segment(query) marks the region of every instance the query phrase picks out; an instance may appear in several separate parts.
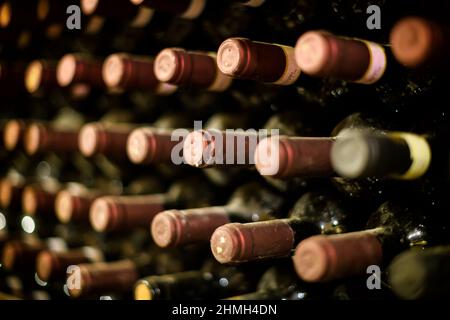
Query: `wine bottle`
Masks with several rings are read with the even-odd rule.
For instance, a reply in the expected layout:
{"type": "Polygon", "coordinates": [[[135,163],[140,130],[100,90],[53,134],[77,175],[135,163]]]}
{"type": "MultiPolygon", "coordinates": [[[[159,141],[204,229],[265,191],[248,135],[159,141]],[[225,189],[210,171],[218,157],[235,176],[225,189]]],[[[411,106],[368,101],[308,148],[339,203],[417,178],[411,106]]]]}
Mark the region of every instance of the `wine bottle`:
{"type": "Polygon", "coordinates": [[[449,280],[446,271],[449,261],[450,254],[448,246],[438,246],[421,250],[412,249],[404,252],[395,257],[389,266],[388,272],[389,278],[389,283],[397,296],[403,299],[411,300],[428,299],[439,299],[448,297],[450,292],[449,285],[449,280]]]}
{"type": "Polygon", "coordinates": [[[127,156],[125,152],[126,151],[127,141],[130,134],[136,127],[136,125],[121,123],[107,123],[96,122],[85,124],[81,129],[78,136],[78,144],[80,152],[87,157],[91,157],[95,155],[101,154],[111,159],[125,160],[127,156]]]}
{"type": "Polygon", "coordinates": [[[356,39],[337,37],[329,33],[321,31],[310,31],[305,33],[299,38],[295,48],[295,58],[300,69],[308,75],[322,77],[332,77],[364,84],[372,84],[381,80],[390,66],[390,61],[384,47],[375,43],[356,39]]]}
{"type": "Polygon", "coordinates": [[[73,241],[68,250],[56,251],[49,249],[40,252],[36,260],[36,272],[40,280],[50,283],[54,288],[55,294],[61,294],[64,289],[64,284],[68,275],[72,274],[73,266],[78,264],[95,263],[124,259],[124,257],[134,256],[143,251],[148,249],[149,241],[145,234],[135,233],[126,238],[120,237],[105,238],[97,237],[89,232],[80,232],[80,230],[73,230],[74,234],[67,237],[76,237],[81,238],[79,243],[73,241]]]}
{"type": "Polygon", "coordinates": [[[70,128],[58,128],[54,126],[50,126],[43,123],[36,122],[29,125],[25,132],[24,145],[26,153],[31,156],[39,153],[52,152],[59,154],[68,154],[78,152],[78,131],[70,128]]]}
{"type": "Polygon", "coordinates": [[[401,64],[410,68],[419,68],[430,67],[436,71],[448,68],[448,63],[444,57],[448,55],[450,49],[447,45],[446,41],[450,36],[450,27],[422,17],[411,16],[404,18],[397,22],[391,31],[390,38],[390,42],[392,46],[392,51],[395,57],[401,64]]]}
{"type": "MultiPolygon", "coordinates": [[[[432,219],[421,211],[420,207],[412,203],[408,206],[402,203],[385,202],[370,217],[367,223],[367,230],[334,235],[319,235],[311,237],[301,242],[298,246],[293,257],[294,264],[297,272],[302,279],[309,282],[320,282],[365,274],[368,266],[375,265],[382,268],[392,260],[394,256],[410,247],[422,248],[439,244],[445,239],[444,225],[440,225],[439,219],[432,219]]],[[[426,212],[432,215],[432,209],[426,212]]]]}
{"type": "Polygon", "coordinates": [[[182,133],[174,135],[174,131],[152,127],[143,127],[132,131],[129,136],[127,142],[127,146],[126,148],[128,157],[133,163],[140,164],[165,163],[171,163],[173,148],[180,144],[183,138],[185,138],[186,134],[182,133]]]}
{"type": "Polygon", "coordinates": [[[133,286],[139,278],[151,274],[162,274],[179,272],[184,269],[199,268],[199,252],[194,249],[185,251],[185,256],[176,251],[170,252],[161,252],[152,250],[148,253],[141,253],[131,258],[108,262],[86,263],[77,265],[81,278],[79,282],[69,274],[66,282],[71,298],[81,298],[94,297],[98,294],[113,293],[127,297],[132,294],[133,286]]]}
{"type": "MultiPolygon", "coordinates": [[[[341,139],[333,146],[331,154],[331,161],[336,172],[341,176],[348,179],[377,179],[380,186],[385,186],[389,184],[388,180],[399,180],[397,184],[409,189],[410,195],[424,195],[423,200],[433,206],[444,205],[446,197],[444,195],[447,191],[449,151],[449,146],[445,140],[446,132],[432,132],[424,134],[419,134],[404,132],[394,132],[386,131],[382,133],[373,132],[369,133],[362,132],[351,134],[341,139]]],[[[386,189],[386,193],[399,194],[393,190],[386,189]]]]}
{"type": "Polygon", "coordinates": [[[152,9],[141,6],[135,6],[128,0],[121,0],[116,3],[114,7],[112,7],[105,1],[97,1],[81,0],[80,5],[82,11],[85,15],[90,16],[92,15],[97,16],[105,17],[109,19],[112,19],[117,22],[123,22],[137,28],[143,28],[147,26],[152,19],[154,12],[152,9]]]}
{"type": "Polygon", "coordinates": [[[76,84],[83,84],[95,88],[103,88],[104,84],[102,76],[102,61],[80,53],[70,53],[63,56],[58,62],[56,72],[56,77],[58,84],[62,87],[72,86],[76,84]]]}
{"type": "Polygon", "coordinates": [[[27,121],[23,139],[24,149],[28,156],[42,155],[44,153],[57,153],[60,157],[68,154],[73,155],[77,150],[74,145],[77,141],[78,131],[84,122],[85,116],[70,108],[61,108],[51,120],[41,121],[43,120],[29,120],[27,121]]]}
{"type": "Polygon", "coordinates": [[[2,208],[12,212],[15,212],[19,210],[21,206],[21,197],[23,190],[25,186],[25,179],[18,172],[13,171],[5,177],[1,179],[0,190],[0,203],[2,208]]]}
{"type": "MultiPolygon", "coordinates": [[[[394,114],[389,112],[384,112],[376,114],[372,112],[357,112],[346,117],[338,123],[332,131],[331,136],[335,137],[335,141],[343,139],[352,132],[360,131],[371,132],[378,132],[382,133],[388,130],[396,130],[405,131],[411,128],[410,124],[405,125],[404,120],[403,113],[394,114]],[[387,118],[391,121],[386,121],[387,118]]],[[[358,202],[363,201],[370,207],[374,204],[373,211],[379,206],[380,201],[384,201],[385,197],[397,193],[399,186],[395,181],[388,181],[370,178],[362,179],[347,179],[335,174],[332,180],[333,184],[346,196],[358,202]]],[[[329,160],[331,164],[331,154],[329,160]]]]}
{"type": "Polygon", "coordinates": [[[331,149],[335,142],[335,138],[317,137],[300,137],[277,136],[266,138],[260,141],[255,149],[254,156],[254,161],[256,168],[261,175],[268,176],[275,178],[283,178],[295,176],[310,177],[325,177],[334,175],[334,171],[331,165],[331,149]]]}
{"type": "Polygon", "coordinates": [[[22,196],[22,208],[24,212],[28,214],[33,216],[38,215],[47,219],[51,220],[56,218],[54,208],[54,203],[57,193],[63,188],[56,180],[48,179],[39,184],[28,185],[23,189],[22,196]]]}
{"type": "Polygon", "coordinates": [[[190,299],[223,298],[230,295],[248,292],[255,289],[257,279],[261,272],[257,267],[242,269],[235,267],[229,267],[221,266],[216,263],[207,260],[201,270],[191,271],[155,276],[151,276],[138,280],[134,289],[134,294],[135,300],[161,300],[184,299],[190,299]]]}
{"type": "MultiPolygon", "coordinates": [[[[205,129],[196,130],[185,137],[183,147],[183,155],[185,162],[192,166],[204,168],[226,166],[224,167],[239,166],[253,166],[255,150],[259,141],[265,137],[272,135],[283,134],[294,134],[299,133],[308,134],[312,129],[307,127],[303,122],[304,118],[301,113],[293,112],[285,112],[280,114],[276,114],[267,120],[261,133],[253,129],[236,129],[239,124],[225,123],[217,123],[217,114],[206,123],[205,129]],[[301,123],[294,124],[295,120],[301,123]]],[[[247,126],[245,118],[241,125],[247,126]]]]}
{"type": "Polygon", "coordinates": [[[330,294],[328,288],[324,288],[321,286],[316,286],[300,281],[293,268],[292,264],[285,262],[269,268],[262,276],[258,283],[256,292],[253,292],[227,298],[226,300],[310,300],[328,298],[330,294]]]}
{"type": "MultiPolygon", "coordinates": [[[[335,170],[343,177],[355,179],[355,178],[374,177],[380,178],[385,177],[409,180],[420,178],[427,173],[431,166],[432,154],[431,141],[425,136],[412,133],[402,132],[386,132],[385,134],[362,132],[356,132],[347,135],[336,142],[332,149],[332,163],[335,170]]],[[[445,151],[439,155],[435,147],[436,155],[433,151],[433,160],[446,162],[445,151]]]]}
{"type": "MultiPolygon", "coordinates": [[[[176,112],[170,112],[162,115],[150,126],[146,126],[140,127],[132,131],[128,137],[126,149],[129,160],[134,163],[147,165],[152,164],[160,164],[160,169],[167,164],[172,164],[171,160],[173,149],[182,142],[188,130],[176,130],[179,128],[187,128],[191,126],[191,119],[184,114],[176,112]]],[[[166,166],[169,170],[174,170],[174,166],[166,166]]]]}
{"type": "Polygon", "coordinates": [[[47,92],[48,92],[57,87],[56,70],[56,66],[57,62],[48,60],[34,60],[28,64],[25,74],[25,86],[28,92],[34,95],[40,96],[47,92]]]}
{"type": "Polygon", "coordinates": [[[224,167],[239,166],[252,166],[254,151],[259,140],[258,133],[254,130],[249,130],[245,131],[241,129],[235,129],[231,132],[228,130],[222,131],[215,129],[201,130],[195,131],[187,135],[183,144],[183,158],[189,165],[201,168],[226,166],[224,167]]]}
{"type": "Polygon", "coordinates": [[[289,218],[249,223],[233,223],[224,225],[216,229],[211,237],[211,249],[214,256],[220,263],[236,263],[273,258],[289,257],[299,242],[315,234],[332,234],[345,232],[357,226],[358,219],[343,209],[342,204],[329,195],[309,192],[299,199],[291,210],[289,218]]]}
{"type": "MultiPolygon", "coordinates": [[[[2,264],[3,268],[7,273],[5,280],[8,292],[24,299],[33,299],[34,291],[42,291],[42,282],[38,279],[34,268],[37,255],[43,250],[50,248],[56,251],[65,250],[66,244],[61,238],[50,238],[43,240],[32,238],[26,238],[23,240],[12,240],[5,243],[2,252],[2,264]]],[[[47,299],[48,295],[40,295],[47,299]]]]}
{"type": "Polygon", "coordinates": [[[178,48],[166,48],[156,56],[154,64],[154,72],[157,79],[162,82],[174,85],[192,88],[200,88],[215,92],[221,92],[227,90],[230,86],[232,82],[231,78],[225,75],[217,68],[216,59],[216,54],[211,52],[188,51],[178,48]]]}
{"type": "MultiPolygon", "coordinates": [[[[184,138],[183,145],[183,157],[185,162],[191,166],[204,168],[214,166],[216,161],[218,165],[224,165],[225,155],[225,144],[227,141],[232,144],[232,148],[236,148],[236,141],[239,135],[245,142],[249,142],[250,137],[256,136],[254,131],[247,133],[243,132],[235,133],[228,133],[230,140],[226,139],[227,134],[226,131],[227,129],[240,127],[247,128],[250,118],[243,116],[237,116],[237,114],[224,112],[215,114],[209,118],[205,125],[205,129],[196,130],[190,133],[184,138]],[[221,143],[222,150],[215,150],[215,138],[222,138],[221,143]],[[215,160],[215,155],[217,155],[218,160],[223,160],[220,162],[215,160]]],[[[245,153],[247,148],[242,151],[241,157],[248,161],[245,153]]],[[[236,153],[233,156],[238,157],[236,153]]],[[[247,147],[248,143],[244,145],[247,147]]]]}
{"type": "Polygon", "coordinates": [[[139,90],[153,92],[158,95],[169,95],[173,93],[177,90],[177,87],[170,84],[159,82],[154,73],[154,61],[151,57],[133,55],[126,53],[116,53],[107,57],[103,64],[102,70],[103,80],[109,88],[122,91],[127,90],[139,90]]]}
{"type": "Polygon", "coordinates": [[[148,228],[155,215],[159,212],[173,208],[200,207],[208,205],[212,199],[212,194],[207,184],[197,179],[183,180],[175,183],[170,187],[166,193],[136,196],[114,196],[102,197],[96,200],[92,205],[90,209],[90,219],[92,227],[97,231],[103,232],[110,231],[128,231],[137,228],[148,228]]]}
{"type": "Polygon", "coordinates": [[[219,48],[217,54],[217,64],[220,71],[226,75],[237,78],[248,79],[281,85],[289,85],[294,83],[300,76],[300,69],[295,61],[294,48],[289,46],[259,42],[243,38],[229,38],[222,43],[219,48]]]}
{"type": "MultiPolygon", "coordinates": [[[[275,114],[267,120],[263,127],[266,130],[257,132],[251,129],[246,131],[238,130],[231,132],[226,130],[229,126],[224,129],[210,121],[206,124],[206,129],[195,131],[187,136],[184,143],[184,150],[183,154],[185,162],[195,167],[208,168],[205,172],[214,182],[215,184],[219,184],[218,178],[227,175],[220,181],[226,181],[229,185],[233,180],[229,170],[236,172],[236,177],[245,174],[251,175],[256,172],[249,170],[241,170],[246,167],[253,168],[255,161],[255,150],[257,146],[257,142],[268,136],[278,135],[301,136],[309,137],[320,131],[316,131],[315,127],[309,119],[313,118],[302,112],[291,110],[293,111],[286,111],[275,114]],[[215,173],[225,172],[222,176],[215,173]],[[212,130],[207,128],[217,129],[222,131],[212,130]]],[[[277,179],[267,175],[263,177],[273,186],[279,190],[285,192],[302,192],[309,183],[304,177],[298,176],[292,176],[285,179],[277,179]]],[[[233,129],[239,126],[236,124],[231,124],[233,129]]]]}
{"type": "Polygon", "coordinates": [[[245,222],[266,220],[282,211],[285,201],[278,195],[268,190],[262,186],[256,183],[251,183],[239,187],[231,196],[228,202],[225,206],[220,206],[180,210],[174,210],[162,211],[155,216],[151,224],[151,231],[153,239],[158,246],[163,247],[176,247],[194,243],[208,243],[215,229],[225,224],[232,222],[245,222]]]}
{"type": "Polygon", "coordinates": [[[162,185],[156,176],[152,176],[146,175],[139,179],[132,180],[126,187],[115,185],[113,182],[97,183],[95,187],[90,189],[73,183],[63,190],[59,191],[55,199],[55,209],[56,215],[60,222],[65,223],[77,223],[82,225],[89,224],[89,211],[91,206],[95,200],[101,197],[109,195],[135,195],[162,192],[162,185]]]}
{"type": "Polygon", "coordinates": [[[52,250],[59,251],[67,249],[67,244],[61,238],[49,238],[45,240],[32,239],[16,240],[11,240],[5,244],[2,253],[2,263],[5,269],[21,274],[34,275],[36,259],[39,253],[47,248],[52,248],[52,250]]]}
{"type": "Polygon", "coordinates": [[[40,280],[47,282],[65,279],[68,267],[74,265],[85,263],[92,263],[104,261],[104,257],[102,251],[94,247],[86,247],[81,248],[68,250],[69,251],[58,251],[46,250],[42,251],[37,255],[36,262],[36,271],[40,280]]]}
{"type": "MultiPolygon", "coordinates": [[[[55,198],[54,205],[54,211],[59,221],[64,223],[75,222],[83,223],[84,222],[89,222],[89,208],[96,199],[109,193],[104,190],[89,190],[85,188],[79,187],[77,188],[70,188],[64,189],[58,192],[55,198]]],[[[114,190],[110,192],[114,194],[114,190]]]]}
{"type": "Polygon", "coordinates": [[[302,35],[299,39],[296,46],[296,61],[304,73],[314,77],[331,77],[361,84],[371,85],[368,93],[384,108],[389,109],[393,106],[398,110],[408,110],[419,108],[420,102],[428,101],[432,95],[432,89],[437,77],[426,77],[414,76],[406,69],[396,62],[389,47],[381,44],[353,38],[339,37],[324,31],[311,31],[302,35]],[[418,86],[422,90],[417,90],[418,86]]]}
{"type": "Polygon", "coordinates": [[[136,5],[140,5],[171,14],[179,16],[186,19],[194,19],[198,17],[203,11],[205,7],[207,0],[172,0],[168,1],[162,0],[129,0],[136,5]]]}
{"type": "Polygon", "coordinates": [[[26,125],[25,121],[21,119],[10,119],[5,123],[3,131],[3,142],[4,146],[8,151],[12,151],[16,149],[20,149],[22,146],[26,125]]]}
{"type": "Polygon", "coordinates": [[[80,128],[78,136],[78,145],[80,153],[84,156],[92,159],[93,156],[104,155],[112,160],[116,160],[120,163],[124,158],[122,154],[124,151],[124,140],[126,140],[128,133],[135,125],[131,124],[137,116],[134,112],[124,111],[118,109],[114,109],[103,114],[99,118],[95,117],[99,121],[84,123],[80,128]]]}
{"type": "Polygon", "coordinates": [[[130,259],[107,263],[101,262],[75,265],[80,269],[79,273],[81,277],[79,281],[79,288],[76,283],[71,284],[70,274],[67,279],[67,285],[69,293],[72,298],[79,298],[100,291],[100,293],[112,291],[121,293],[130,290],[130,286],[139,278],[139,270],[149,270],[153,261],[148,255],[142,255],[134,259],[130,259]]]}
{"type": "Polygon", "coordinates": [[[17,29],[21,28],[25,24],[32,25],[36,25],[38,21],[36,15],[36,5],[37,5],[35,1],[26,1],[20,5],[16,2],[12,1],[4,1],[0,6],[0,28],[17,29]]]}
{"type": "MultiPolygon", "coordinates": [[[[212,168],[203,172],[213,184],[222,187],[229,187],[238,186],[244,182],[248,176],[253,173],[243,171],[238,168],[229,168],[225,170],[221,168],[212,168]]],[[[241,113],[237,119],[235,113],[223,112],[218,112],[209,118],[205,125],[205,129],[213,129],[224,130],[228,128],[239,127],[243,128],[247,127],[249,119],[248,115],[241,115],[241,113]]],[[[191,165],[195,163],[186,161],[186,159],[195,157],[184,158],[184,146],[190,135],[184,136],[177,146],[172,149],[172,153],[176,156],[176,164],[186,163],[191,165]]],[[[179,138],[182,136],[182,132],[176,136],[179,138]]],[[[200,134],[201,135],[196,136],[201,138],[204,136],[200,134]]],[[[202,147],[201,143],[197,146],[202,147]]],[[[210,148],[206,151],[212,151],[210,148]]],[[[199,158],[203,158],[201,154],[199,158]]],[[[196,125],[194,122],[194,128],[196,125]]],[[[207,148],[198,151],[204,150],[207,148]]]]}

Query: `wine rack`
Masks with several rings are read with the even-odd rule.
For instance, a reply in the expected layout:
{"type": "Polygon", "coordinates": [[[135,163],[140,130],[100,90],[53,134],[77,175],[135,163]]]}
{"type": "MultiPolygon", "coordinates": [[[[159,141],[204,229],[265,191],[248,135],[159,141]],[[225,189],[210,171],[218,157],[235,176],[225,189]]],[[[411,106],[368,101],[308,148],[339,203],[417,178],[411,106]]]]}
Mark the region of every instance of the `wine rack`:
{"type": "Polygon", "coordinates": [[[449,4],[441,1],[276,0],[32,0],[24,1],[0,0],[0,300],[18,299],[33,300],[208,300],[384,300],[443,298],[450,296],[450,283],[446,268],[450,260],[450,138],[450,121],[447,103],[450,44],[449,4]]]}

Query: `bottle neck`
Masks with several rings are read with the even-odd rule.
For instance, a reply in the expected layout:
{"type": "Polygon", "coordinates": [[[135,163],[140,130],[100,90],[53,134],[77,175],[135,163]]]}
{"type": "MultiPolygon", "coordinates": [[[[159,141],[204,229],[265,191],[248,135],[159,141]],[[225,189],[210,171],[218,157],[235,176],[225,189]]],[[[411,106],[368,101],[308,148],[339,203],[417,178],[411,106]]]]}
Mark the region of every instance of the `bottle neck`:
{"type": "Polygon", "coordinates": [[[295,203],[290,213],[291,219],[297,219],[306,223],[309,223],[319,229],[318,233],[329,234],[336,234],[343,233],[356,228],[361,228],[367,220],[368,215],[360,212],[356,215],[349,211],[342,201],[340,201],[329,193],[317,192],[307,192],[295,203]]]}
{"type": "Polygon", "coordinates": [[[319,233],[321,231],[314,224],[294,218],[288,219],[281,219],[259,222],[241,224],[237,223],[228,224],[216,229],[211,238],[211,248],[216,259],[221,263],[242,262],[265,259],[274,258],[288,257],[299,241],[312,235],[319,233]]]}
{"type": "Polygon", "coordinates": [[[139,272],[137,262],[129,259],[108,263],[94,263],[77,265],[81,278],[78,287],[70,275],[67,277],[67,285],[71,296],[76,298],[85,297],[96,294],[109,292],[126,293],[131,291],[134,283],[139,279],[139,272]]]}
{"type": "Polygon", "coordinates": [[[334,174],[330,159],[331,150],[335,140],[334,138],[316,138],[277,136],[262,140],[258,145],[255,151],[255,157],[256,167],[260,174],[271,176],[277,178],[284,178],[296,176],[309,177],[326,177],[334,174]]]}
{"type": "Polygon", "coordinates": [[[424,136],[403,132],[389,132],[385,134],[362,132],[353,132],[338,139],[331,152],[331,161],[335,170],[343,177],[353,179],[357,178],[372,177],[382,178],[385,177],[403,180],[412,180],[420,178],[426,174],[431,165],[432,151],[428,139],[424,136]]]}
{"type": "Polygon", "coordinates": [[[388,66],[391,68],[390,62],[392,61],[387,47],[373,42],[351,38],[339,37],[323,31],[309,31],[301,36],[298,41],[295,50],[295,54],[296,60],[303,72],[312,76],[325,77],[332,77],[362,84],[373,84],[380,81],[386,77],[388,66]]]}
{"type": "Polygon", "coordinates": [[[440,246],[422,250],[410,250],[406,251],[395,258],[389,267],[389,282],[397,296],[403,299],[411,300],[422,299],[431,299],[446,296],[450,286],[450,279],[446,271],[450,266],[450,252],[448,246],[440,246]]]}
{"type": "Polygon", "coordinates": [[[156,276],[152,276],[142,279],[136,284],[134,292],[135,294],[135,300],[160,300],[183,299],[190,299],[203,298],[214,294],[212,282],[213,282],[213,275],[202,271],[188,271],[179,273],[156,276]]]}
{"type": "Polygon", "coordinates": [[[99,198],[94,201],[90,209],[90,221],[95,230],[102,232],[107,231],[113,231],[122,232],[132,230],[135,228],[144,228],[148,227],[156,214],[164,210],[173,203],[171,198],[164,194],[155,194],[153,195],[131,196],[108,196],[99,198]]]}
{"type": "Polygon", "coordinates": [[[436,214],[432,220],[422,213],[423,209],[433,216],[433,210],[429,208],[425,209],[418,204],[408,204],[397,202],[384,202],[370,217],[367,223],[367,229],[380,230],[376,235],[383,248],[384,261],[387,262],[400,252],[409,248],[414,247],[422,248],[441,243],[446,237],[446,233],[442,226],[445,224],[436,214]]]}
{"type": "Polygon", "coordinates": [[[297,248],[294,257],[294,262],[298,274],[303,280],[313,282],[326,281],[365,274],[366,267],[374,265],[381,267],[399,253],[411,247],[423,247],[441,241],[442,227],[438,227],[414,208],[391,202],[385,202],[376,212],[371,215],[367,224],[367,230],[327,236],[321,235],[311,237],[301,242],[297,248]]]}
{"type": "Polygon", "coordinates": [[[215,229],[228,223],[233,222],[243,222],[262,221],[270,219],[273,215],[278,214],[282,209],[284,202],[280,197],[263,188],[257,184],[248,184],[237,189],[230,199],[227,205],[221,206],[210,207],[179,210],[168,210],[160,213],[153,219],[151,229],[153,238],[160,247],[175,247],[192,243],[207,243],[210,239],[215,229]]]}

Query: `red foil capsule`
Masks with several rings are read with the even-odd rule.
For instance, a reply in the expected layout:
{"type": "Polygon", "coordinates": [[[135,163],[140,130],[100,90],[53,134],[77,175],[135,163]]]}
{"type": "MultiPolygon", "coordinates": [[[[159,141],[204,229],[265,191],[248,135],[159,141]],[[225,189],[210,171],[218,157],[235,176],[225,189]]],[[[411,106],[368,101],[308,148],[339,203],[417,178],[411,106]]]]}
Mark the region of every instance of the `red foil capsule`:
{"type": "Polygon", "coordinates": [[[21,207],[22,194],[25,186],[23,179],[16,177],[8,177],[1,180],[0,189],[0,204],[2,208],[8,208],[13,210],[21,207]]]}
{"type": "Polygon", "coordinates": [[[151,226],[151,230],[152,236],[156,244],[161,247],[175,247],[191,243],[208,241],[216,228],[230,222],[226,209],[223,207],[210,207],[206,208],[181,210],[169,210],[158,213],[153,220],[151,226]]]}
{"type": "Polygon", "coordinates": [[[137,128],[129,135],[127,143],[127,153],[129,158],[133,163],[140,164],[148,164],[162,162],[167,163],[171,161],[172,153],[173,148],[178,145],[183,137],[179,137],[178,140],[172,137],[172,131],[162,129],[158,129],[150,127],[137,128]]]}
{"type": "Polygon", "coordinates": [[[383,76],[387,66],[387,58],[383,46],[375,43],[363,40],[350,38],[338,37],[326,32],[320,31],[309,31],[302,35],[298,40],[295,49],[295,56],[297,63],[303,72],[312,76],[323,77],[331,77],[364,84],[371,84],[377,82],[383,76]]]}
{"type": "Polygon", "coordinates": [[[381,244],[377,238],[378,229],[369,230],[329,236],[319,235],[311,237],[303,241],[299,244],[293,257],[294,265],[299,276],[304,280],[310,282],[317,282],[330,281],[336,279],[364,274],[368,266],[373,265],[380,265],[382,262],[382,249],[381,244]]]}
{"type": "Polygon", "coordinates": [[[56,70],[56,62],[50,61],[39,60],[35,60],[30,63],[27,67],[25,74],[25,87],[29,93],[38,94],[44,91],[50,90],[57,87],[56,70]]]}
{"type": "Polygon", "coordinates": [[[60,186],[56,184],[51,183],[47,183],[41,186],[39,185],[32,185],[26,186],[23,191],[22,198],[22,207],[25,213],[32,215],[46,215],[53,218],[54,212],[54,204],[57,194],[60,190],[60,186]]]}
{"type": "Polygon", "coordinates": [[[89,223],[89,211],[92,204],[96,199],[103,195],[103,194],[96,192],[89,191],[85,192],[79,192],[75,193],[68,190],[63,190],[57,193],[55,200],[55,209],[56,215],[59,221],[63,223],[75,222],[82,223],[89,223]]]}
{"type": "Polygon", "coordinates": [[[164,210],[164,203],[165,199],[164,195],[156,194],[155,195],[135,196],[110,196],[98,198],[92,205],[90,211],[90,218],[91,224],[96,231],[127,231],[141,227],[148,228],[152,220],[157,213],[164,210]]]}
{"type": "Polygon", "coordinates": [[[22,120],[18,119],[13,119],[8,121],[5,125],[3,133],[3,139],[5,148],[10,151],[15,149],[22,145],[23,140],[26,127],[26,123],[22,120]]]}
{"type": "Polygon", "coordinates": [[[217,65],[222,72],[227,75],[238,78],[248,79],[281,85],[289,85],[295,82],[300,76],[300,69],[295,61],[294,48],[287,46],[253,41],[243,38],[229,38],[222,43],[218,50],[217,57],[217,65]]]}
{"type": "Polygon", "coordinates": [[[232,79],[221,72],[218,68],[216,62],[216,57],[215,53],[188,51],[178,48],[168,48],[161,51],[156,57],[154,67],[156,78],[163,82],[170,83],[174,85],[191,86],[206,89],[210,91],[225,91],[231,85],[232,79]]]}
{"type": "Polygon", "coordinates": [[[450,47],[448,43],[450,36],[450,27],[441,25],[421,17],[407,17],[399,21],[393,28],[390,35],[390,42],[392,46],[392,50],[395,57],[400,63],[408,67],[414,68],[429,65],[437,66],[438,65],[449,66],[447,59],[450,52],[450,47]]]}
{"type": "Polygon", "coordinates": [[[57,80],[60,86],[65,87],[76,84],[87,84],[93,87],[103,88],[104,84],[102,76],[102,62],[80,54],[72,53],[63,56],[58,63],[56,72],[57,76],[57,80]]]}
{"type": "Polygon", "coordinates": [[[158,95],[169,95],[175,92],[177,88],[176,86],[166,83],[161,83],[156,77],[154,73],[154,60],[148,57],[131,55],[126,53],[116,53],[107,57],[103,65],[102,72],[104,81],[109,88],[120,90],[138,90],[151,91],[158,95]]]}
{"type": "Polygon", "coordinates": [[[80,131],[78,138],[79,151],[85,156],[90,157],[98,154],[102,154],[114,158],[121,158],[126,157],[125,151],[126,153],[127,141],[130,133],[134,130],[134,126],[123,124],[110,124],[110,125],[99,123],[90,123],[83,126],[80,131]]]}
{"type": "Polygon", "coordinates": [[[76,152],[78,149],[78,131],[76,130],[52,128],[41,123],[32,123],[26,130],[24,144],[25,150],[28,155],[33,155],[46,152],[52,152],[64,154],[76,152]]]}
{"type": "Polygon", "coordinates": [[[79,286],[75,285],[78,283],[71,283],[70,275],[67,279],[67,284],[70,296],[76,298],[84,296],[87,296],[92,293],[111,292],[127,292],[139,278],[139,274],[135,264],[130,260],[123,260],[109,263],[100,262],[94,263],[87,263],[76,265],[79,269],[81,278],[79,281],[79,286]]]}
{"type": "Polygon", "coordinates": [[[186,136],[183,147],[183,156],[187,164],[192,166],[204,168],[207,167],[228,166],[232,165],[239,166],[249,166],[253,165],[253,156],[259,140],[258,132],[254,131],[235,131],[231,132],[209,129],[207,130],[199,130],[192,132],[186,136]]]}
{"type": "Polygon", "coordinates": [[[41,251],[36,259],[36,271],[39,277],[43,281],[58,281],[64,279],[66,275],[67,269],[70,266],[85,263],[100,262],[104,260],[102,252],[92,247],[83,247],[83,248],[60,252],[49,250],[41,251]]]}
{"type": "Polygon", "coordinates": [[[264,139],[258,145],[255,151],[255,165],[260,174],[280,178],[300,176],[307,177],[315,177],[332,176],[334,173],[331,163],[331,149],[335,140],[334,138],[318,138],[278,136],[264,139]]]}
{"type": "Polygon", "coordinates": [[[295,240],[295,236],[294,232],[290,226],[287,219],[242,224],[238,223],[232,223],[219,227],[213,234],[211,238],[211,249],[214,256],[218,261],[222,263],[243,262],[253,260],[259,256],[270,257],[282,257],[290,255],[295,240]]]}
{"type": "Polygon", "coordinates": [[[2,264],[5,269],[10,271],[21,272],[28,271],[33,268],[35,264],[35,260],[37,256],[41,251],[46,249],[46,245],[42,242],[34,241],[33,242],[27,241],[27,242],[15,240],[6,243],[3,248],[2,255],[2,264]]]}

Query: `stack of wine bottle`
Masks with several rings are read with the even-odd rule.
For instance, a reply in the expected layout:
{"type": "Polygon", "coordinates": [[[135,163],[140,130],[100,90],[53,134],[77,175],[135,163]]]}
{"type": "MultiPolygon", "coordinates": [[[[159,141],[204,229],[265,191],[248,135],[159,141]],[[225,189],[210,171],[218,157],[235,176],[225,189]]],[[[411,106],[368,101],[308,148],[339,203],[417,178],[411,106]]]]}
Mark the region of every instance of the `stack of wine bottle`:
{"type": "Polygon", "coordinates": [[[450,122],[448,106],[450,40],[449,3],[436,0],[395,1],[325,0],[226,0],[34,0],[22,1],[0,0],[0,298],[41,299],[239,299],[274,300],[421,299],[450,296],[450,280],[446,268],[450,263],[450,122]],[[368,28],[370,19],[379,19],[379,28],[368,28]],[[376,5],[381,11],[367,14],[370,5],[376,5]]]}

